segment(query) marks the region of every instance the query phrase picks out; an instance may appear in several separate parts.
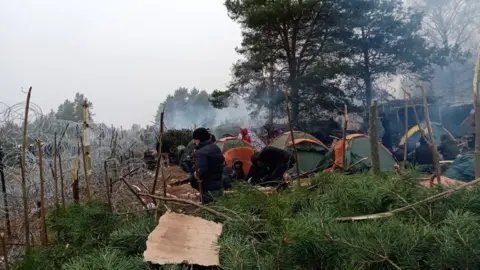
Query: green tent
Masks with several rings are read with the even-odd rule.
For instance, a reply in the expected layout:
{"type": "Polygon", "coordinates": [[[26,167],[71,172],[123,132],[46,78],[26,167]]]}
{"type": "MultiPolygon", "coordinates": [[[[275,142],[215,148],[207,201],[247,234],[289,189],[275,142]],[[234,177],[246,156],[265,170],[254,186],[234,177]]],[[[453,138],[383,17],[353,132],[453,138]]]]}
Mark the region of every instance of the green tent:
{"type": "MultiPolygon", "coordinates": [[[[301,174],[306,173],[312,172],[323,168],[324,160],[325,155],[328,153],[328,148],[320,141],[313,136],[305,132],[298,131],[294,131],[293,136],[295,141],[295,145],[297,152],[299,168],[301,174]]],[[[275,138],[273,142],[268,146],[279,148],[287,151],[293,153],[293,148],[292,137],[290,131],[288,131],[275,138]]],[[[287,172],[290,174],[297,174],[296,165],[287,172]]]]}
{"type": "MultiPolygon", "coordinates": [[[[333,163],[333,169],[338,168],[348,168],[353,166],[350,170],[354,172],[370,170],[371,166],[371,148],[370,139],[367,135],[361,134],[351,134],[346,136],[345,166],[343,166],[343,141],[339,140],[335,145],[334,149],[331,150],[327,156],[328,161],[333,163]]],[[[391,171],[395,169],[396,162],[391,153],[379,141],[379,147],[380,167],[381,171],[391,171]]]]}

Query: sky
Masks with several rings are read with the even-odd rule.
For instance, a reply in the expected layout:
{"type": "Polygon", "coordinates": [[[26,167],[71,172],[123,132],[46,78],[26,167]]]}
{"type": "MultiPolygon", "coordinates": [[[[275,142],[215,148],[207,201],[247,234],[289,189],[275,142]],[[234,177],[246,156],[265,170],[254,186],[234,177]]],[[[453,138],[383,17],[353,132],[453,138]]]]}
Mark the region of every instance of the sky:
{"type": "Polygon", "coordinates": [[[12,105],[25,100],[26,94],[20,90],[32,86],[32,102],[38,105],[46,114],[67,99],[73,100],[76,92],[84,93],[92,102],[96,121],[119,126],[129,127],[135,123],[143,125],[151,124],[159,104],[178,87],[195,87],[212,92],[215,88],[223,91],[230,78],[231,66],[240,57],[234,50],[241,43],[240,27],[228,17],[222,0],[184,0],[178,1],[154,0],[0,0],[0,101],[12,105]]]}

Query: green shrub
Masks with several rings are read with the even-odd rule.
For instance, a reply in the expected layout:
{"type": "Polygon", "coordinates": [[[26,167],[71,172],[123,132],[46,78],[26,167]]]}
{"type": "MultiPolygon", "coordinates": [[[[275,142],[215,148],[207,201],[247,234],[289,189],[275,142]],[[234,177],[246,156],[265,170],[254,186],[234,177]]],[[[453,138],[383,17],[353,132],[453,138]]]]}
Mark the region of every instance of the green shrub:
{"type": "Polygon", "coordinates": [[[74,203],[67,206],[66,209],[60,209],[48,217],[48,227],[50,231],[58,235],[62,236],[62,241],[71,245],[87,248],[92,247],[97,247],[106,243],[111,232],[118,228],[119,220],[114,214],[112,214],[108,205],[102,202],[94,201],[83,204],[76,204],[74,203]]]}
{"type": "Polygon", "coordinates": [[[116,230],[110,235],[109,246],[123,252],[124,255],[141,255],[146,249],[146,243],[148,236],[153,230],[156,226],[155,219],[151,216],[135,216],[124,222],[126,225],[116,230]]]}
{"type": "Polygon", "coordinates": [[[194,131],[187,129],[181,129],[179,130],[169,130],[164,133],[164,143],[170,147],[170,152],[175,152],[177,146],[182,145],[186,146],[191,140],[192,142],[192,132],[194,131]]]}
{"type": "MultiPolygon", "coordinates": [[[[412,209],[387,218],[350,222],[341,222],[335,219],[339,217],[370,214],[392,210],[423,199],[443,191],[443,187],[427,188],[417,186],[417,176],[413,171],[402,175],[387,174],[375,177],[369,174],[349,175],[327,173],[314,176],[311,187],[298,187],[294,184],[291,189],[272,195],[267,195],[251,186],[239,185],[235,187],[235,192],[221,197],[212,208],[232,217],[235,221],[227,221],[202,211],[202,217],[224,223],[223,231],[219,241],[220,249],[220,258],[222,269],[394,269],[480,269],[480,242],[477,235],[480,230],[480,188],[460,191],[434,202],[417,205],[412,209]]],[[[101,202],[82,205],[73,205],[49,218],[51,227],[66,237],[48,247],[34,247],[30,249],[18,269],[120,269],[147,269],[141,258],[148,235],[158,223],[150,216],[112,216],[101,202]]],[[[160,269],[192,269],[186,265],[166,266],[160,269]]]]}
{"type": "Polygon", "coordinates": [[[62,269],[67,270],[140,270],[144,269],[146,270],[150,269],[147,263],[143,262],[142,257],[128,257],[116,250],[110,249],[102,249],[104,250],[99,250],[91,254],[84,255],[74,259],[65,264],[62,269]]]}

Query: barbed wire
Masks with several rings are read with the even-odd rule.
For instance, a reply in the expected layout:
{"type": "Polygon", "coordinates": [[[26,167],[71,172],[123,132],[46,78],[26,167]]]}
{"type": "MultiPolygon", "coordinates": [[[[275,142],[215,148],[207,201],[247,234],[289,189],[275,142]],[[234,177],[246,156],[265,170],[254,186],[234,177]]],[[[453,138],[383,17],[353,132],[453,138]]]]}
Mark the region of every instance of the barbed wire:
{"type": "MultiPolygon", "coordinates": [[[[39,171],[37,141],[41,142],[43,164],[44,170],[45,196],[49,205],[53,205],[55,194],[55,183],[53,175],[54,142],[57,138],[58,152],[62,161],[61,165],[63,174],[60,176],[60,168],[57,168],[57,183],[63,177],[65,197],[71,198],[72,194],[71,183],[76,160],[80,163],[79,171],[80,189],[84,188],[83,158],[80,139],[83,134],[83,123],[79,122],[57,119],[53,116],[45,115],[37,104],[30,103],[27,126],[28,149],[26,149],[26,169],[30,207],[35,209],[35,202],[39,200],[40,192],[40,175],[39,171]]],[[[141,167],[133,177],[138,181],[143,181],[148,173],[144,165],[143,154],[147,147],[144,143],[143,130],[119,130],[102,123],[90,123],[91,152],[93,188],[99,194],[106,190],[104,179],[105,175],[104,165],[107,160],[110,176],[114,179],[130,171],[135,167],[141,167]]],[[[9,206],[11,217],[20,216],[23,208],[22,202],[21,173],[20,159],[23,136],[23,127],[25,108],[25,101],[11,106],[0,102],[0,145],[3,151],[3,162],[9,206]]],[[[124,188],[121,182],[114,191],[112,200],[122,200],[121,196],[113,196],[124,188]]],[[[58,190],[59,198],[62,191],[58,190]]]]}

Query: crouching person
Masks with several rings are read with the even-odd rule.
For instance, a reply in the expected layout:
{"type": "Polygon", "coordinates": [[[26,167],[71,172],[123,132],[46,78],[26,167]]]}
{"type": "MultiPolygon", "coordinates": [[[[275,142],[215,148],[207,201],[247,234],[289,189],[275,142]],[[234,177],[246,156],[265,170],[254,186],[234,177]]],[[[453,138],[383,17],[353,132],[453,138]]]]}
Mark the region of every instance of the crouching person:
{"type": "Polygon", "coordinates": [[[237,182],[246,182],[246,176],[243,169],[243,163],[240,159],[236,158],[234,158],[232,163],[232,167],[225,166],[223,172],[223,177],[222,175],[224,189],[228,189],[232,188],[232,183],[237,182]]]}
{"type": "Polygon", "coordinates": [[[194,168],[190,176],[190,183],[193,188],[200,191],[199,182],[202,186],[203,195],[201,201],[205,204],[211,203],[215,201],[215,197],[222,196],[224,191],[223,186],[222,176],[225,160],[220,148],[212,142],[209,132],[204,128],[198,128],[193,133],[193,139],[196,146],[194,151],[196,166],[196,172],[194,168]]]}
{"type": "Polygon", "coordinates": [[[250,179],[249,182],[253,184],[268,185],[273,185],[280,186],[283,182],[283,176],[288,170],[294,166],[295,162],[293,155],[286,151],[278,148],[267,146],[259,153],[254,154],[251,159],[252,163],[252,168],[249,174],[250,179]]]}

